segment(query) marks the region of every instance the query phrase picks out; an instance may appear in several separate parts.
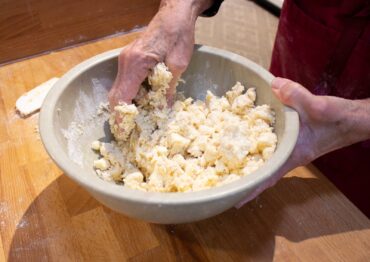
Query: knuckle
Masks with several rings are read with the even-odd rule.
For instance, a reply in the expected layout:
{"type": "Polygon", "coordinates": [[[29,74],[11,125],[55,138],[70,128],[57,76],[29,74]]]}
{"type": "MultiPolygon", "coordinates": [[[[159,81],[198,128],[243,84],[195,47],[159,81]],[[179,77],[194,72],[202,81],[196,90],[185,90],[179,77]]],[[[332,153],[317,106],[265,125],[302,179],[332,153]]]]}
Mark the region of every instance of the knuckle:
{"type": "Polygon", "coordinates": [[[130,48],[123,50],[120,55],[120,57],[121,59],[136,60],[140,58],[142,56],[141,51],[136,48],[130,48]]]}
{"type": "Polygon", "coordinates": [[[146,71],[154,67],[159,61],[158,57],[154,54],[148,51],[146,51],[139,47],[133,47],[127,48],[122,51],[119,56],[119,62],[121,65],[134,67],[137,70],[142,70],[146,71]]]}
{"type": "Polygon", "coordinates": [[[295,101],[300,94],[301,96],[302,89],[303,87],[298,83],[291,81],[282,86],[281,89],[281,95],[284,101],[291,103],[295,101]]]}
{"type": "Polygon", "coordinates": [[[140,59],[144,56],[142,50],[134,46],[130,46],[124,49],[123,49],[119,55],[119,59],[122,60],[127,60],[134,61],[140,59]]]}
{"type": "Polygon", "coordinates": [[[181,73],[185,71],[187,67],[188,63],[183,59],[178,59],[176,60],[170,61],[169,60],[168,65],[171,71],[178,73],[181,73]]]}
{"type": "Polygon", "coordinates": [[[313,115],[322,116],[326,114],[328,109],[327,100],[322,97],[316,97],[315,102],[310,104],[312,112],[313,115]]]}
{"type": "Polygon", "coordinates": [[[120,53],[118,57],[119,59],[119,61],[124,60],[126,59],[128,52],[128,48],[124,48],[126,49],[123,49],[120,53]]]}
{"type": "Polygon", "coordinates": [[[128,56],[133,59],[135,59],[141,61],[145,59],[146,55],[144,51],[138,48],[134,48],[129,51],[128,56]]]}
{"type": "Polygon", "coordinates": [[[292,101],[294,99],[297,94],[297,88],[298,84],[293,82],[290,82],[281,87],[281,94],[284,100],[287,101],[292,101]]]}

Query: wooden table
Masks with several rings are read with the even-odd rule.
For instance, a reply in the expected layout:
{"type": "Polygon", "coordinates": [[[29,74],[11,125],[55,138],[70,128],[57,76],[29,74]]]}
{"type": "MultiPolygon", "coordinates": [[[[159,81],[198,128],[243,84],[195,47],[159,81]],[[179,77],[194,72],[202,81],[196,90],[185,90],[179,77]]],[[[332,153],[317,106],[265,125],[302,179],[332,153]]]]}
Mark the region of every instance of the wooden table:
{"type": "Polygon", "coordinates": [[[60,76],[76,64],[98,53],[122,46],[136,38],[138,33],[131,34],[101,41],[0,67],[0,227],[1,231],[0,246],[0,260],[23,261],[120,261],[124,260],[137,261],[272,261],[370,261],[370,222],[354,205],[325,178],[312,167],[299,168],[291,172],[274,187],[268,190],[255,200],[238,210],[232,209],[218,216],[195,223],[180,225],[155,225],[131,219],[106,208],[93,199],[89,194],[66,177],[54,164],[44,150],[37,131],[38,114],[24,120],[17,116],[14,109],[16,99],[26,91],[54,76],[60,76]]]}

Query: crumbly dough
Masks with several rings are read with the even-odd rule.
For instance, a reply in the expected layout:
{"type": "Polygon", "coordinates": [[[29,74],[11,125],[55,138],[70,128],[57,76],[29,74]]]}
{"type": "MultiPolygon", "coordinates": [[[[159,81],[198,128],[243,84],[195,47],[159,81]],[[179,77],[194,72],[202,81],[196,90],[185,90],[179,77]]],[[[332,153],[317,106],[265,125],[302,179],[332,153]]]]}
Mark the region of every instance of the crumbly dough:
{"type": "Polygon", "coordinates": [[[133,104],[129,105],[123,103],[115,107],[110,117],[111,130],[117,140],[110,143],[93,142],[92,148],[101,154],[101,158],[93,163],[98,175],[104,179],[119,182],[131,188],[147,191],[168,192],[179,192],[196,191],[228,183],[236,180],[255,171],[269,158],[276,148],[277,137],[273,130],[273,126],[275,119],[274,113],[268,105],[255,106],[256,92],[254,88],[250,88],[244,92],[244,86],[238,83],[222,97],[218,97],[208,91],[205,101],[195,101],[191,98],[177,100],[171,109],[167,105],[165,93],[169,83],[172,79],[172,75],[164,64],[159,63],[148,78],[151,89],[141,88],[133,104]],[[116,125],[116,119],[120,121],[120,125],[116,125]]]}

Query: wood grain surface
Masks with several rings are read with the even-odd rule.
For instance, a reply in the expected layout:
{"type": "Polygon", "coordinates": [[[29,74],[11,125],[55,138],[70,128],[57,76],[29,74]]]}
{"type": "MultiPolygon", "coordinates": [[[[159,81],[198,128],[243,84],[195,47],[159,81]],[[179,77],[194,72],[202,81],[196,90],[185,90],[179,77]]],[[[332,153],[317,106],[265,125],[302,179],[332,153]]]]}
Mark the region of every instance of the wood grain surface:
{"type": "MultiPolygon", "coordinates": [[[[60,76],[80,62],[98,53],[124,45],[134,40],[140,33],[133,33],[57,52],[5,66],[0,68],[0,261],[273,261],[370,261],[370,221],[340,192],[312,166],[304,167],[293,170],[276,185],[239,210],[231,209],[220,215],[200,222],[178,225],[155,225],[129,218],[102,206],[84,190],[73,182],[58,169],[44,150],[37,131],[38,113],[24,120],[17,116],[14,109],[16,99],[26,91],[54,76],[60,76]]],[[[204,23],[197,26],[197,37],[201,36],[204,23]]],[[[231,5],[242,2],[229,0],[231,5]]]]}
{"type": "Polygon", "coordinates": [[[109,0],[105,1],[93,0],[54,0],[50,1],[44,0],[1,0],[0,5],[0,64],[2,63],[36,54],[69,46],[88,41],[112,34],[117,34],[131,30],[134,28],[145,26],[158,9],[160,0],[109,0]]]}

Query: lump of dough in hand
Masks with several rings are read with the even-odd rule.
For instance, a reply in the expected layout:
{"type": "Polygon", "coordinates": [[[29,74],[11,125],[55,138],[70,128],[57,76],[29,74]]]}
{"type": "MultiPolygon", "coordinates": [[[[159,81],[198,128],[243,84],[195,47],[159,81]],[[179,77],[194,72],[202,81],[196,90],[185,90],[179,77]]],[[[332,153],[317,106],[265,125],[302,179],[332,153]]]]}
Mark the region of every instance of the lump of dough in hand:
{"type": "Polygon", "coordinates": [[[135,127],[135,119],[139,112],[135,105],[131,104],[129,105],[125,103],[120,103],[120,104],[114,107],[114,111],[113,112],[110,116],[109,122],[111,129],[111,131],[117,141],[126,141],[135,127]],[[117,124],[117,118],[119,122],[117,124]]]}

